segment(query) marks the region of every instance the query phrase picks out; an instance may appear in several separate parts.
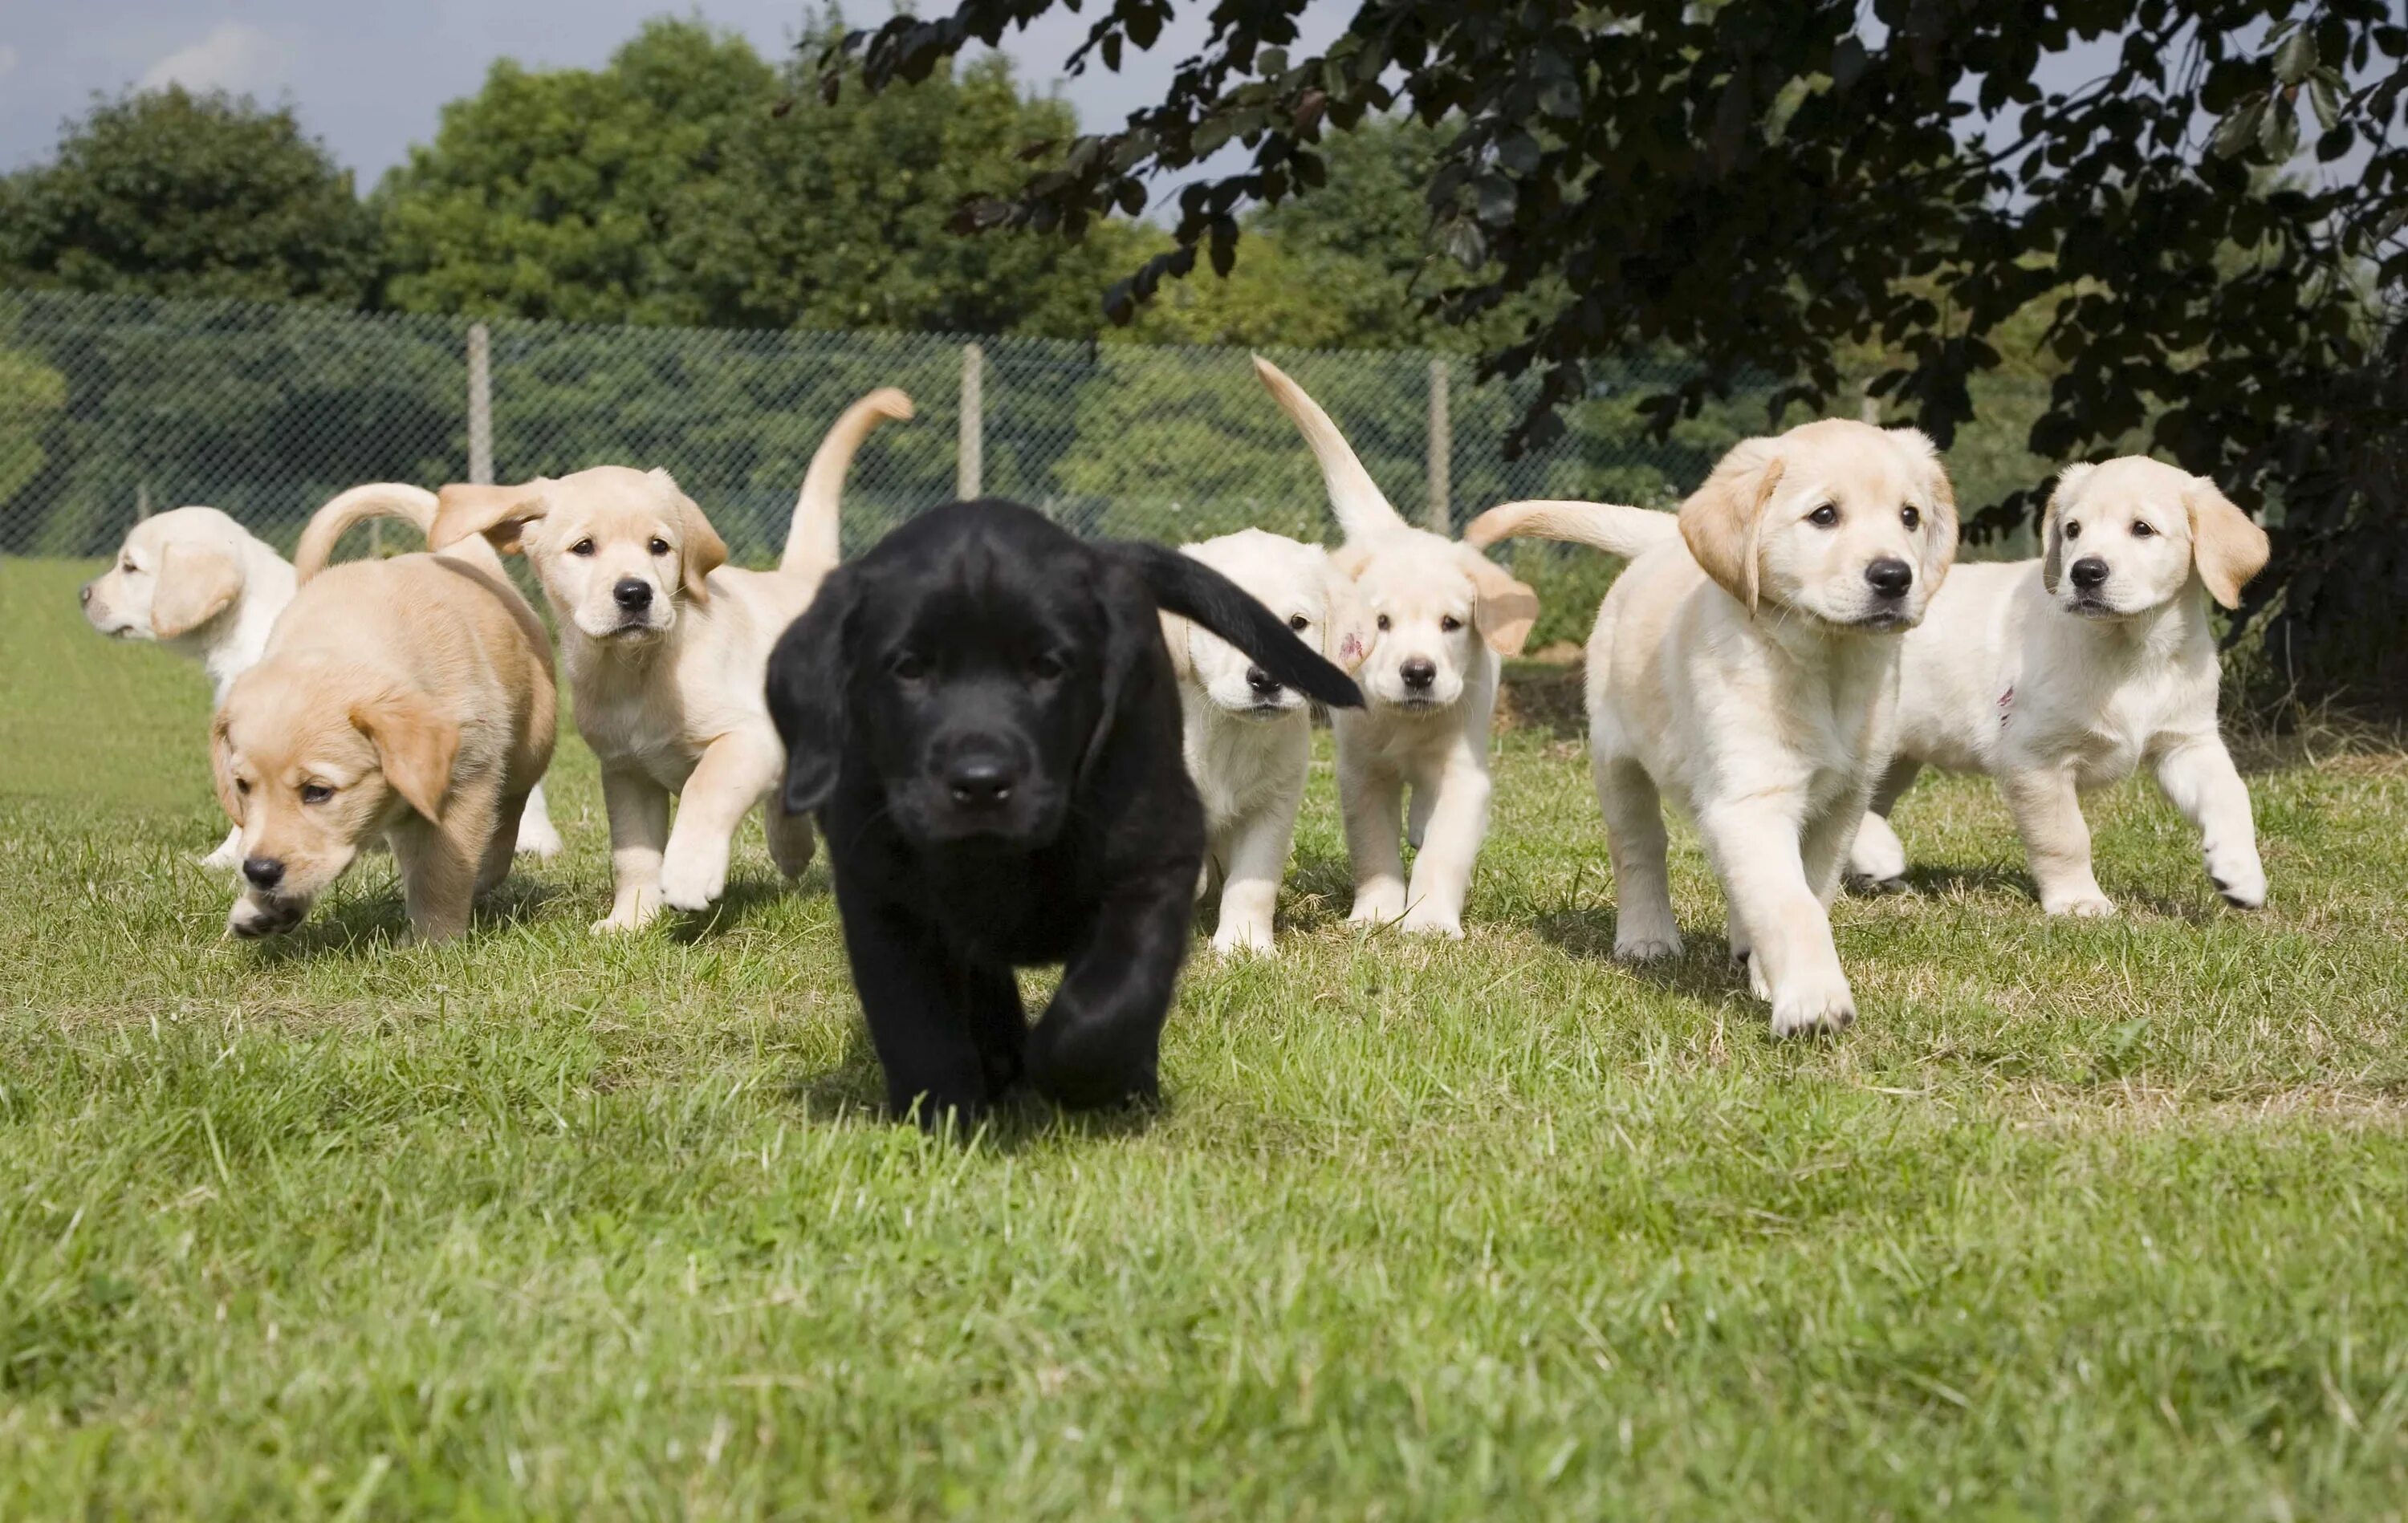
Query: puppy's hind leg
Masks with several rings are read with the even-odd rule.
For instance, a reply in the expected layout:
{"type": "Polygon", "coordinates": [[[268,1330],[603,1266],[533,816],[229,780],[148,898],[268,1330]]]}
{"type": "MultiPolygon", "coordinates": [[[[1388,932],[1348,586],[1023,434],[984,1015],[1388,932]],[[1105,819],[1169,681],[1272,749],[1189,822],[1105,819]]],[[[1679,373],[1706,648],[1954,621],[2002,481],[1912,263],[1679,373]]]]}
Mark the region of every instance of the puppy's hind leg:
{"type": "Polygon", "coordinates": [[[1618,958],[1638,962],[1679,955],[1683,947],[1669,890],[1668,839],[1657,789],[1642,766],[1634,760],[1592,751],[1592,776],[1606,827],[1618,905],[1614,952],[1618,958]]]}
{"type": "Polygon", "coordinates": [[[196,859],[198,865],[206,869],[222,871],[231,871],[239,865],[241,858],[241,831],[239,825],[232,828],[220,845],[210,852],[196,859]]]}
{"type": "Polygon", "coordinates": [[[1904,847],[1888,820],[1892,809],[1919,775],[1921,763],[1910,761],[1894,762],[1875,785],[1870,804],[1861,820],[1848,856],[1847,875],[1868,892],[1887,892],[1904,890],[1907,862],[1904,847]]]}
{"type": "Polygon", "coordinates": [[[523,808],[514,816],[506,815],[505,818],[516,818],[514,847],[515,852],[547,860],[559,854],[563,848],[563,840],[549,815],[547,799],[542,786],[538,781],[528,794],[523,808]]]}

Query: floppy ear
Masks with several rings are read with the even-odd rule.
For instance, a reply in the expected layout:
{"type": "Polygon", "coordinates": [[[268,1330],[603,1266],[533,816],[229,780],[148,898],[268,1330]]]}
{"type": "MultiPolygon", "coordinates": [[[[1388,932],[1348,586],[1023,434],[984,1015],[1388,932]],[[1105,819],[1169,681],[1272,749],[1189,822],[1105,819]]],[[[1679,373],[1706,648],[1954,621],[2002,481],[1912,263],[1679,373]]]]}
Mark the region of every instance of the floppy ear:
{"type": "Polygon", "coordinates": [[[2084,463],[2068,465],[2059,474],[2044,512],[2042,528],[2043,552],[2042,573],[2044,590],[2053,595],[2057,591],[2063,570],[2062,513],[2071,497],[2096,468],[2095,464],[2084,463]]]}
{"type": "Polygon", "coordinates": [[[681,586],[684,595],[697,605],[707,605],[710,599],[706,576],[727,561],[727,547],[697,505],[681,491],[666,470],[655,469],[648,474],[673,496],[681,521],[681,586]]]}
{"type": "Polygon", "coordinates": [[[447,484],[437,491],[436,515],[426,533],[430,549],[442,549],[473,534],[483,534],[497,552],[507,554],[521,550],[524,525],[546,515],[550,502],[541,489],[548,483],[541,478],[520,485],[447,484]]]}
{"type": "Polygon", "coordinates": [[[216,795],[223,811],[237,827],[242,823],[242,798],[236,787],[231,768],[230,743],[230,721],[226,711],[222,706],[213,718],[210,732],[210,753],[212,776],[216,795]]]}
{"type": "Polygon", "coordinates": [[[241,571],[234,558],[219,550],[197,547],[171,545],[162,553],[150,617],[152,633],[160,638],[174,638],[189,633],[224,610],[241,591],[241,571]]]}
{"type": "Polygon", "coordinates": [[[1924,549],[1917,574],[1925,588],[1935,593],[1950,571],[1959,541],[1959,518],[1955,493],[1941,451],[1928,434],[1912,427],[1896,427],[1885,431],[1905,445],[1926,463],[1934,520],[1924,539],[1924,549]]]}
{"type": "Polygon", "coordinates": [[[412,809],[431,822],[439,821],[462,735],[458,725],[436,711],[424,698],[411,693],[394,691],[353,704],[351,720],[374,744],[385,779],[412,809]]]}
{"type": "Polygon", "coordinates": [[[1476,592],[1473,622],[1489,648],[1500,655],[1517,655],[1521,652],[1541,608],[1534,590],[1520,582],[1476,549],[1465,546],[1458,550],[1473,581],[1476,592]]]}
{"type": "Polygon", "coordinates": [[[853,568],[839,565],[822,581],[807,609],[786,628],[775,646],[767,666],[767,708],[787,753],[781,802],[786,813],[802,817],[822,808],[834,793],[849,735],[847,690],[851,672],[851,629],[864,575],[853,568]]]}
{"type": "Polygon", "coordinates": [[[2272,551],[2268,534],[2204,477],[2194,477],[2184,495],[2192,531],[2194,562],[2203,583],[2218,605],[2229,610],[2240,605],[2242,588],[2264,567],[2272,551]]]}
{"type": "Polygon", "coordinates": [[[1744,605],[1751,616],[1756,611],[1760,586],[1759,550],[1764,512],[1783,476],[1785,463],[1773,451],[1776,441],[1759,437],[1742,441],[1726,454],[1698,491],[1684,503],[1679,512],[1680,530],[1690,552],[1709,576],[1744,605]]]}

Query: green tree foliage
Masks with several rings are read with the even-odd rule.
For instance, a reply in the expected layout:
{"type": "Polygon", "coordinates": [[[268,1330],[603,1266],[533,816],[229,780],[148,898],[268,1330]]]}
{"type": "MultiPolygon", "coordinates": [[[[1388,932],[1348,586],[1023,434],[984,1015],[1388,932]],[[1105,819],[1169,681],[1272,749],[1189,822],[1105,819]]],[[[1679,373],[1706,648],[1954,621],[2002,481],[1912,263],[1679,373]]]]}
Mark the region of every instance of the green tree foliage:
{"type": "MultiPolygon", "coordinates": [[[[1124,321],[1168,279],[1234,266],[1249,205],[1312,199],[1336,187],[1328,132],[1394,108],[1454,129],[1424,189],[1434,241],[1467,271],[1436,302],[1449,319],[1478,322],[1516,299],[1539,307],[1512,342],[1487,349],[1490,370],[1541,377],[1523,436],[1552,439],[1601,360],[1670,349],[1698,366],[1648,402],[1655,426],[1668,431],[1753,370],[1785,377],[1773,405],[1833,406],[1854,390],[1842,362],[1870,347],[1899,357],[1873,391],[1947,444],[1976,411],[1976,382],[1999,370],[2002,330],[2045,302],[2048,396],[2026,436],[2031,454],[2054,463],[2134,438],[2272,513],[2277,562],[2252,591],[2252,614],[2282,601],[2305,624],[2377,605],[2373,587],[2408,570],[2399,480],[2375,468],[2400,459],[2401,415],[2376,405],[2396,378],[2398,330],[2408,298],[2408,135],[2401,132],[2408,27],[2385,0],[1631,0],[1573,7],[1496,0],[1362,0],[1348,31],[1321,56],[1297,56],[1294,6],[1219,7],[1207,47],[1177,66],[1161,102],[1072,147],[1064,167],[965,210],[972,226],[1084,230],[1141,205],[1150,176],[1188,173],[1233,140],[1251,149],[1246,168],[1186,184],[1171,240],[1106,300],[1124,321]],[[2037,83],[2043,61],[2105,38],[2114,45],[2095,78],[2059,91],[2037,83]]],[[[925,78],[973,39],[991,43],[1059,0],[963,0],[941,18],[904,14],[824,53],[825,70],[860,69],[871,87],[925,78]]],[[[1109,0],[1068,64],[1115,67],[1160,36],[1168,0],[1109,0]]],[[[2040,493],[2011,490],[1978,519],[1990,531],[2029,521],[2040,493]]]]}
{"type": "Polygon", "coordinates": [[[290,109],[265,110],[248,99],[172,88],[99,102],[64,133],[55,160],[0,178],[0,283],[22,287],[162,295],[313,300],[358,306],[373,293],[374,225],[355,195],[351,172],[338,168],[322,143],[305,135],[290,109]]]}
{"type": "Polygon", "coordinates": [[[480,93],[446,107],[438,134],[379,189],[393,266],[389,298],[404,310],[732,327],[803,327],[1082,334],[1098,325],[1091,297],[1128,246],[1125,234],[1076,248],[1036,236],[967,241],[946,230],[957,202],[1014,187],[1029,168],[1015,153],[1025,142],[1067,139],[1076,124],[1061,103],[1023,96],[1002,58],[941,72],[912,90],[824,106],[801,79],[765,62],[744,39],[695,21],[653,21],[598,70],[529,71],[508,60],[494,65],[480,93]]]}

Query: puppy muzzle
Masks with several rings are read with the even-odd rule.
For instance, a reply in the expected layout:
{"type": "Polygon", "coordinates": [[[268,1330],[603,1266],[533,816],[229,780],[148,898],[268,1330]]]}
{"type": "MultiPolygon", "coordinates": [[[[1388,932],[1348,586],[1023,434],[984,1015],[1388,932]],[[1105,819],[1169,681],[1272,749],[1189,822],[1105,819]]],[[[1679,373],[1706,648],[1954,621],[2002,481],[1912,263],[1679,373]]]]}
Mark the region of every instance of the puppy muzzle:
{"type": "Polygon", "coordinates": [[[306,897],[264,892],[253,889],[237,899],[228,914],[228,932],[239,939],[255,940],[289,932],[306,917],[311,902],[306,897]]]}

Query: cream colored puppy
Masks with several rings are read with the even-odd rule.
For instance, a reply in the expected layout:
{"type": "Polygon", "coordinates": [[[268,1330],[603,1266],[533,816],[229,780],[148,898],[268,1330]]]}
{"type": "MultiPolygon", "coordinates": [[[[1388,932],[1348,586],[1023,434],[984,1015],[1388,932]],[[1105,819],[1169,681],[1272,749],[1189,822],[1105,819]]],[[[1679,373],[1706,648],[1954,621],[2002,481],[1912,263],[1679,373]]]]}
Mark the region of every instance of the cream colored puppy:
{"type": "MultiPolygon", "coordinates": [[[[294,597],[294,566],[223,512],[208,506],[184,506],[144,519],[128,534],[110,569],[80,590],[83,613],[95,631],[114,638],[157,641],[170,650],[200,662],[213,685],[212,706],[222,705],[235,679],[259,661],[276,619],[294,597]]],[[[405,519],[424,534],[435,515],[435,495],[416,488],[380,485],[353,490],[380,501],[385,515],[405,519]]],[[[562,846],[538,787],[530,796],[519,826],[516,849],[547,858],[557,853],[562,846]]],[[[238,829],[200,861],[206,867],[232,870],[241,861],[238,829]]],[[[348,492],[327,505],[344,504],[348,492]]]]}
{"type": "Polygon", "coordinates": [[[912,406],[902,392],[888,388],[853,404],[824,439],[807,471],[779,569],[765,573],[724,566],[725,544],[666,472],[605,466],[512,486],[445,486],[432,540],[441,546],[481,533],[502,550],[523,549],[554,609],[578,730],[599,758],[612,842],[614,903],[595,932],[639,929],[666,907],[701,911],[724,893],[734,833],[748,810],[766,802],[769,849],[782,874],[799,875],[814,849],[809,818],[786,815],[776,804],[785,754],[765,705],[767,653],[838,561],[838,502],[843,479],[857,447],[881,419],[909,419],[912,406]],[[672,828],[671,796],[681,796],[672,828]]]}
{"type": "Polygon", "coordinates": [[[1491,788],[1487,751],[1502,656],[1519,653],[1539,611],[1535,594],[1476,549],[1407,524],[1390,505],[1322,408],[1285,375],[1257,356],[1258,376],[1313,450],[1345,540],[1332,562],[1349,581],[1365,627],[1359,674],[1367,707],[1333,713],[1341,805],[1356,889],[1350,919],[1460,938],[1462,908],[1487,825],[1491,788]],[[1409,885],[1403,872],[1401,844],[1407,833],[1418,852],[1409,885]],[[1400,828],[1406,789],[1411,788],[1409,824],[1400,828]]]}
{"type": "MultiPolygon", "coordinates": [[[[1197,890],[1200,898],[1216,880],[1223,886],[1220,916],[1212,944],[1217,952],[1273,952],[1273,917],[1309,768],[1311,714],[1304,695],[1280,684],[1241,652],[1184,619],[1164,615],[1164,634],[1182,690],[1184,759],[1205,805],[1209,851],[1197,890]]],[[[1302,641],[1347,668],[1349,585],[1322,548],[1253,528],[1184,548],[1182,552],[1219,571],[1282,618],[1302,641]]]]}
{"type": "Polygon", "coordinates": [[[439,941],[466,929],[472,898],[508,873],[518,816],[550,762],[556,706],[549,645],[540,622],[481,542],[452,551],[350,563],[317,574],[343,526],[376,510],[337,501],[314,519],[295,559],[299,591],[277,623],[259,662],[235,680],[212,724],[211,752],[220,800],[239,829],[243,889],[228,918],[232,933],[251,939],[291,930],[368,843],[380,837],[395,856],[413,934],[439,941]]]}
{"type": "Polygon", "coordinates": [[[1475,520],[1466,538],[1484,546],[1516,534],[1575,540],[1634,558],[1605,597],[1587,651],[1591,762],[1619,893],[1616,955],[1637,961],[1674,955],[1682,946],[1668,889],[1663,795],[1693,818],[1727,899],[1731,952],[1746,961],[1753,992],[1769,1002],[1775,1034],[1846,1027],[1856,1009],[1827,918],[1856,829],[1894,742],[1900,642],[1949,571],[1958,532],[1952,489],[1934,447],[1920,432],[1828,420],[1734,446],[1676,517],[1603,504],[1508,504],[1475,520]]]}
{"type": "Polygon", "coordinates": [[[1923,765],[1989,774],[1998,780],[2022,835],[2042,908],[2050,914],[2109,915],[2115,909],[2095,879],[2080,792],[2123,780],[2145,762],[2168,797],[2200,833],[2208,875],[2229,904],[2255,909],[2266,896],[2249,796],[2217,730],[2219,670],[2209,600],[2230,609],[2269,556],[2269,537],[2208,480],[2139,456],[2067,468],[2044,514],[2042,560],[1960,566],[1904,645],[1898,756],[1876,790],[1852,855],[1856,874],[1885,884],[1903,876],[1907,858],[1886,818],[1923,765]]]}

